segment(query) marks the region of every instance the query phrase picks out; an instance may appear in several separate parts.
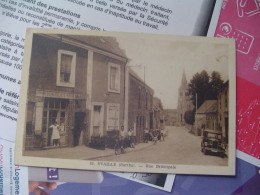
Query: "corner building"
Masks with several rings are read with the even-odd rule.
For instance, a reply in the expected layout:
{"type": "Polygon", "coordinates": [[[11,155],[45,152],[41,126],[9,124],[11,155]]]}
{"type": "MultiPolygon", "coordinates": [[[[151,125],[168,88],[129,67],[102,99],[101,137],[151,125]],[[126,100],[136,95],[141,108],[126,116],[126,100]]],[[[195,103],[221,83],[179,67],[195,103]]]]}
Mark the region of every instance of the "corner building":
{"type": "Polygon", "coordinates": [[[26,142],[25,149],[38,149],[52,147],[51,139],[52,131],[50,127],[55,121],[61,126],[60,137],[61,146],[68,147],[84,144],[89,144],[94,137],[106,137],[109,131],[118,130],[125,120],[124,112],[125,100],[125,71],[127,60],[125,53],[119,48],[117,40],[111,37],[85,36],[67,36],[51,34],[35,34],[33,38],[29,75],[29,81],[26,126],[26,142]]]}

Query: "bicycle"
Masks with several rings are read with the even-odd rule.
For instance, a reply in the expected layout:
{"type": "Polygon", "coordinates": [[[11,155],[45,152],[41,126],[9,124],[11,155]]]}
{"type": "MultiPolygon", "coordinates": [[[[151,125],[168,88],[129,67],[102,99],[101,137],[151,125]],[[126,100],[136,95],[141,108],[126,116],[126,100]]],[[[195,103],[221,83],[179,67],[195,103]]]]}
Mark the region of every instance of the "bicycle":
{"type": "Polygon", "coordinates": [[[125,153],[125,145],[124,147],[125,143],[124,145],[124,140],[119,140],[117,137],[116,142],[114,148],[116,156],[117,155],[125,153]]]}

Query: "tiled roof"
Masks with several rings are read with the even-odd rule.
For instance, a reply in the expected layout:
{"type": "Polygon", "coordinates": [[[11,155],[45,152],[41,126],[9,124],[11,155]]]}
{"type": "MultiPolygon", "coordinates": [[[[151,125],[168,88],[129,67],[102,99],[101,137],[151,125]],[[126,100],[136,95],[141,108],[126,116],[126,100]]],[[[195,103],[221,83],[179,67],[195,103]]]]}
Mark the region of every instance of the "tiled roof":
{"type": "Polygon", "coordinates": [[[151,94],[154,94],[154,90],[149,86],[144,81],[140,76],[139,78],[139,75],[130,68],[132,67],[128,67],[126,66],[128,69],[129,75],[133,77],[137,80],[143,85],[145,84],[145,86],[147,89],[148,90],[149,90],[151,94]]]}
{"type": "Polygon", "coordinates": [[[205,102],[198,108],[197,113],[198,114],[213,113],[217,112],[217,100],[205,100],[207,101],[203,101],[205,102]]]}

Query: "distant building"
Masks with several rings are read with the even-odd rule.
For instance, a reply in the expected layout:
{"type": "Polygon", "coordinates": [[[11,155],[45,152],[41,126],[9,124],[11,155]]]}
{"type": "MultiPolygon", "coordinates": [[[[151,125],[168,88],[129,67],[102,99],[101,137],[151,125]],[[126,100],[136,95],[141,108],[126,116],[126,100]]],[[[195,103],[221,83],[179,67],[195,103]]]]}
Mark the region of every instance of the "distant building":
{"type": "Polygon", "coordinates": [[[154,97],[153,100],[153,122],[154,120],[153,124],[153,128],[151,129],[164,129],[164,112],[162,103],[160,99],[156,97],[154,97]]]}
{"type": "Polygon", "coordinates": [[[188,90],[188,86],[185,72],[183,72],[181,84],[178,91],[178,99],[177,116],[177,124],[180,125],[184,125],[185,123],[184,116],[186,111],[193,110],[194,107],[191,100],[188,90]]]}
{"type": "Polygon", "coordinates": [[[92,36],[93,37],[81,36],[43,35],[34,35],[33,40],[31,58],[27,110],[26,139],[26,148],[43,148],[52,146],[52,128],[49,127],[56,121],[60,127],[60,142],[62,146],[75,146],[79,144],[87,144],[97,137],[105,137],[109,131],[115,130],[119,130],[125,119],[124,113],[125,99],[125,71],[127,59],[124,53],[120,48],[115,38],[92,36]]]}
{"type": "Polygon", "coordinates": [[[228,141],[228,118],[229,98],[229,81],[226,81],[223,87],[218,95],[217,104],[218,102],[217,110],[218,108],[218,128],[221,132],[222,130],[222,134],[226,141],[228,141]]]}
{"type": "Polygon", "coordinates": [[[133,128],[134,130],[134,136],[136,136],[136,142],[138,143],[143,142],[145,128],[152,129],[154,121],[153,120],[153,99],[154,91],[147,85],[143,79],[142,79],[129,67],[128,69],[127,67],[126,84],[126,117],[128,118],[128,122],[126,125],[126,129],[133,128]]]}
{"type": "Polygon", "coordinates": [[[164,109],[165,121],[165,125],[169,126],[173,126],[176,125],[177,121],[177,115],[178,117],[177,110],[178,109],[164,109]]]}
{"type": "MultiPolygon", "coordinates": [[[[207,129],[213,130],[217,130],[217,100],[205,100],[196,112],[195,117],[195,122],[197,125],[198,129],[202,129],[204,127],[207,129]]],[[[195,134],[200,134],[197,132],[195,132],[195,134]]]]}

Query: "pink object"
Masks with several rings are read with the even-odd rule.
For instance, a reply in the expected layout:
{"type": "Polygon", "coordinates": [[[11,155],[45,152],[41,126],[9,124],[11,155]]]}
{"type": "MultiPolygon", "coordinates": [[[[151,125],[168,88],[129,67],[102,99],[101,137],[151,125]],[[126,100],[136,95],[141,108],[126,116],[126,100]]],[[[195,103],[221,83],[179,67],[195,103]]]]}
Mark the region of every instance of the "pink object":
{"type": "Polygon", "coordinates": [[[237,76],[241,77],[258,85],[260,85],[260,0],[223,0],[222,8],[215,34],[216,37],[236,38],[237,60],[237,76]]]}
{"type": "Polygon", "coordinates": [[[258,166],[260,165],[260,0],[223,0],[221,12],[215,34],[215,37],[223,37],[236,39],[236,48],[237,92],[237,114],[236,119],[237,125],[236,129],[237,135],[236,139],[237,143],[236,147],[239,152],[238,157],[258,166]]]}
{"type": "Polygon", "coordinates": [[[237,77],[237,115],[236,119],[237,123],[237,149],[255,158],[260,159],[260,86],[254,84],[244,79],[237,77]]]}

